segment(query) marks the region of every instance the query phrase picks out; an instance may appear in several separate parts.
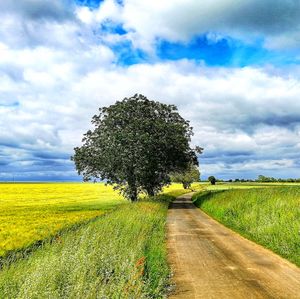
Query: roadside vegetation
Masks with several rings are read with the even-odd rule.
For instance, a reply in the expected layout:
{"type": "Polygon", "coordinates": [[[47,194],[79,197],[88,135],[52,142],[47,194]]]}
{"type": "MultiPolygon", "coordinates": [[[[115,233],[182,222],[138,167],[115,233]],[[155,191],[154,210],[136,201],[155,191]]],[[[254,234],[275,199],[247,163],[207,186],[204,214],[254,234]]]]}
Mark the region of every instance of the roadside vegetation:
{"type": "Polygon", "coordinates": [[[195,204],[212,217],[244,236],[268,248],[299,266],[300,266],[300,186],[289,186],[283,187],[281,186],[260,188],[256,188],[246,189],[239,189],[212,191],[207,191],[200,193],[194,195],[193,199],[195,204]]]}
{"type": "Polygon", "coordinates": [[[167,202],[148,202],[144,201],[132,205],[126,204],[115,211],[84,226],[75,231],[68,232],[58,236],[56,243],[46,244],[28,257],[2,269],[0,273],[0,298],[142,298],[152,294],[154,298],[158,298],[164,290],[168,275],[168,268],[165,260],[164,233],[165,217],[167,210],[167,202]]]}
{"type": "Polygon", "coordinates": [[[204,186],[207,184],[203,184],[199,182],[196,182],[191,184],[189,189],[184,189],[183,185],[179,183],[173,183],[170,185],[163,188],[162,192],[171,196],[175,197],[175,198],[185,193],[186,193],[194,191],[199,191],[204,189],[204,186]]]}
{"type": "MultiPolygon", "coordinates": [[[[135,203],[126,202],[109,213],[100,216],[80,225],[74,225],[69,228],[57,232],[54,238],[44,240],[43,245],[35,248],[28,254],[23,250],[24,255],[13,262],[2,258],[0,274],[0,298],[162,298],[167,291],[169,276],[169,270],[166,256],[165,233],[166,216],[169,203],[174,197],[187,192],[177,183],[163,189],[165,193],[150,199],[146,197],[140,201],[135,203]]],[[[88,189],[95,184],[83,184],[88,189]]],[[[192,184],[195,189],[199,188],[200,184],[192,184]]],[[[116,198],[111,202],[119,202],[120,199],[116,198]]],[[[108,187],[101,186],[102,190],[108,187]]]]}
{"type": "Polygon", "coordinates": [[[5,255],[13,251],[24,248],[54,235],[59,231],[70,227],[79,222],[85,222],[96,217],[113,208],[125,202],[123,198],[109,186],[102,184],[62,183],[25,184],[19,183],[13,184],[0,184],[0,257],[5,255]]]}

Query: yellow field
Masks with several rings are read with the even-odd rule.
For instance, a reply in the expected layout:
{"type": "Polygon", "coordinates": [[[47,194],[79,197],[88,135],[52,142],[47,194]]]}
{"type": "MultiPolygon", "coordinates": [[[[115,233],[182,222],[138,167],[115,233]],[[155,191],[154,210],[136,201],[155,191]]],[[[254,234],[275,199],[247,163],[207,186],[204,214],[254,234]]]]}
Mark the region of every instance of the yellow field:
{"type": "MultiPolygon", "coordinates": [[[[27,247],[35,242],[52,236],[60,230],[81,222],[89,220],[122,203],[128,202],[109,186],[103,184],[81,183],[20,183],[10,184],[0,183],[0,256],[4,255],[9,251],[27,247]]],[[[169,192],[174,196],[182,194],[183,190],[181,184],[173,184],[163,190],[169,192]]]]}
{"type": "MultiPolygon", "coordinates": [[[[118,205],[127,202],[116,192],[109,186],[103,184],[81,183],[40,183],[42,184],[20,183],[10,184],[0,183],[0,256],[4,255],[9,251],[26,247],[39,240],[43,240],[53,235],[62,229],[71,226],[76,223],[83,222],[93,218],[118,205]]],[[[203,189],[215,189],[240,188],[239,185],[232,184],[211,186],[207,183],[197,183],[192,185],[192,189],[196,190],[203,189]]],[[[176,197],[184,192],[181,184],[172,184],[171,186],[164,188],[164,191],[176,197]]],[[[249,188],[249,186],[240,186],[241,187],[249,188]]]]}
{"type": "Polygon", "coordinates": [[[60,183],[38,184],[0,184],[0,256],[5,255],[8,251],[26,247],[35,242],[47,238],[63,228],[73,225],[74,223],[86,221],[99,215],[105,211],[125,202],[121,196],[110,187],[103,184],[77,183],[60,183]]]}

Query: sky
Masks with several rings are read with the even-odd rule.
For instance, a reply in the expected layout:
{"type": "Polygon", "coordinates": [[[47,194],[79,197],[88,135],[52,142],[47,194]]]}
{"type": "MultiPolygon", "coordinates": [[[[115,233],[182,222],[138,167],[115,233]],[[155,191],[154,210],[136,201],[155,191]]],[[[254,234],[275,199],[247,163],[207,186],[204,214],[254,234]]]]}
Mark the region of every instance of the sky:
{"type": "Polygon", "coordinates": [[[194,129],[193,144],[204,147],[204,153],[199,157],[202,180],[211,175],[221,179],[255,178],[260,174],[279,178],[300,177],[300,0],[176,0],[170,1],[130,0],[11,0],[0,3],[0,181],[69,181],[80,180],[70,159],[74,146],[80,146],[83,133],[92,128],[90,121],[99,108],[139,93],[153,100],[176,105],[181,115],[190,121],[194,129]]]}

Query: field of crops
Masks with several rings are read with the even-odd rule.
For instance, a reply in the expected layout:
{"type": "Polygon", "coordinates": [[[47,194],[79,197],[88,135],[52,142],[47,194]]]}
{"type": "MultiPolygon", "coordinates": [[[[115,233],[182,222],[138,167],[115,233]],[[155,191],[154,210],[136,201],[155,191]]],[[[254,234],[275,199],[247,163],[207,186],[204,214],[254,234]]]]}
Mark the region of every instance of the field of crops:
{"type": "Polygon", "coordinates": [[[42,240],[52,235],[64,228],[72,226],[75,223],[86,221],[100,215],[104,212],[125,202],[126,202],[121,196],[110,187],[106,187],[104,184],[72,183],[26,184],[0,184],[0,257],[10,251],[26,247],[39,240],[42,240]]]}
{"type": "MultiPolygon", "coordinates": [[[[141,202],[130,204],[111,188],[101,184],[66,183],[62,184],[0,184],[0,298],[151,298],[164,298],[167,290],[169,271],[166,255],[165,236],[165,228],[168,200],[185,192],[180,184],[173,184],[163,190],[164,195],[148,200],[145,196],[141,202]],[[26,254],[5,258],[6,253],[17,249],[26,254]],[[43,246],[33,246],[32,250],[27,252],[27,247],[39,240],[43,240],[43,246]],[[115,209],[103,217],[96,217],[113,209],[115,209]]],[[[262,184],[219,184],[212,186],[207,183],[196,183],[191,188],[203,191],[195,196],[196,204],[213,217],[245,236],[267,247],[300,266],[300,247],[300,187],[262,184]]]]}
{"type": "MultiPolygon", "coordinates": [[[[128,202],[109,186],[105,186],[105,184],[81,183],[26,183],[6,184],[2,183],[0,186],[0,257],[11,251],[27,247],[36,242],[54,235],[58,232],[75,224],[84,222],[94,218],[115,207],[128,202]]],[[[182,186],[179,184],[173,184],[163,190],[175,196],[182,193],[182,186]]],[[[200,184],[193,184],[195,189],[200,184]]]]}
{"type": "Polygon", "coordinates": [[[0,298],[120,298],[162,298],[166,290],[169,272],[166,256],[165,237],[165,220],[168,206],[167,202],[143,202],[123,205],[105,217],[99,217],[94,221],[83,226],[73,231],[62,234],[61,239],[53,243],[46,243],[44,247],[36,250],[26,259],[17,261],[8,268],[4,267],[0,273],[0,298]]]}
{"type": "MultiPolygon", "coordinates": [[[[17,244],[24,246],[38,238],[48,237],[50,232],[46,230],[46,222],[53,233],[65,226],[70,226],[76,222],[92,217],[96,219],[79,226],[75,226],[70,230],[60,231],[59,237],[52,240],[45,240],[42,247],[36,246],[32,251],[25,255],[26,259],[18,258],[12,262],[4,258],[0,267],[0,298],[164,298],[169,276],[169,269],[166,256],[165,233],[165,226],[168,203],[172,196],[176,196],[185,192],[179,184],[175,184],[163,190],[170,195],[162,195],[149,200],[145,198],[140,202],[131,204],[123,199],[109,187],[99,184],[31,184],[19,185],[20,192],[16,194],[16,185],[2,185],[2,192],[6,192],[6,199],[2,201],[11,212],[11,217],[4,211],[12,226],[26,234],[28,228],[32,229],[31,239],[27,237],[27,243],[22,242],[21,234],[17,244]],[[94,217],[117,205],[119,207],[104,217],[94,217]],[[59,215],[63,214],[61,226],[57,226],[57,221],[53,215],[59,215]],[[35,234],[36,228],[45,226],[45,232],[41,235],[35,234]],[[22,220],[31,224],[27,228],[22,226],[22,220]],[[31,211],[35,211],[35,222],[32,216],[31,211]],[[78,214],[83,217],[73,217],[78,214]]],[[[15,240],[14,235],[8,235],[11,240],[15,240]]],[[[198,183],[194,188],[200,188],[198,183]]]]}
{"type": "Polygon", "coordinates": [[[296,264],[300,267],[300,186],[277,186],[264,186],[264,189],[257,186],[253,189],[236,189],[224,191],[216,191],[218,188],[212,188],[217,192],[204,192],[194,196],[195,204],[217,220],[248,238],[268,248],[296,264]]]}

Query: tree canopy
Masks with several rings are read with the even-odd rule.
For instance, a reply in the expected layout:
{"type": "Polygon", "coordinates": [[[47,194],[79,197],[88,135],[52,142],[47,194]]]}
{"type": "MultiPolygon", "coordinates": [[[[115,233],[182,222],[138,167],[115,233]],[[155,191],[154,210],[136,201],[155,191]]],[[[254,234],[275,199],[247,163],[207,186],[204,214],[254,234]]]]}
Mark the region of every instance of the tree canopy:
{"type": "Polygon", "coordinates": [[[192,164],[193,165],[190,165],[188,169],[184,171],[180,172],[176,172],[171,174],[171,181],[173,182],[182,183],[182,184],[185,190],[186,189],[191,188],[191,184],[194,182],[196,182],[200,181],[200,172],[197,166],[192,164]]]}
{"type": "Polygon", "coordinates": [[[169,173],[186,170],[191,165],[198,165],[196,151],[190,147],[190,141],[193,133],[188,121],[182,118],[179,114],[176,106],[149,100],[144,95],[135,95],[132,97],[123,99],[108,107],[99,108],[99,114],[93,116],[92,121],[94,129],[84,134],[83,145],[74,149],[75,153],[72,159],[75,163],[78,173],[83,175],[84,180],[95,178],[106,180],[108,184],[113,184],[115,188],[120,190],[131,201],[137,200],[139,192],[145,192],[150,195],[156,194],[162,187],[170,182],[169,173]]]}
{"type": "Polygon", "coordinates": [[[212,185],[215,185],[216,181],[216,178],[214,176],[210,176],[209,175],[208,180],[212,185]]]}

